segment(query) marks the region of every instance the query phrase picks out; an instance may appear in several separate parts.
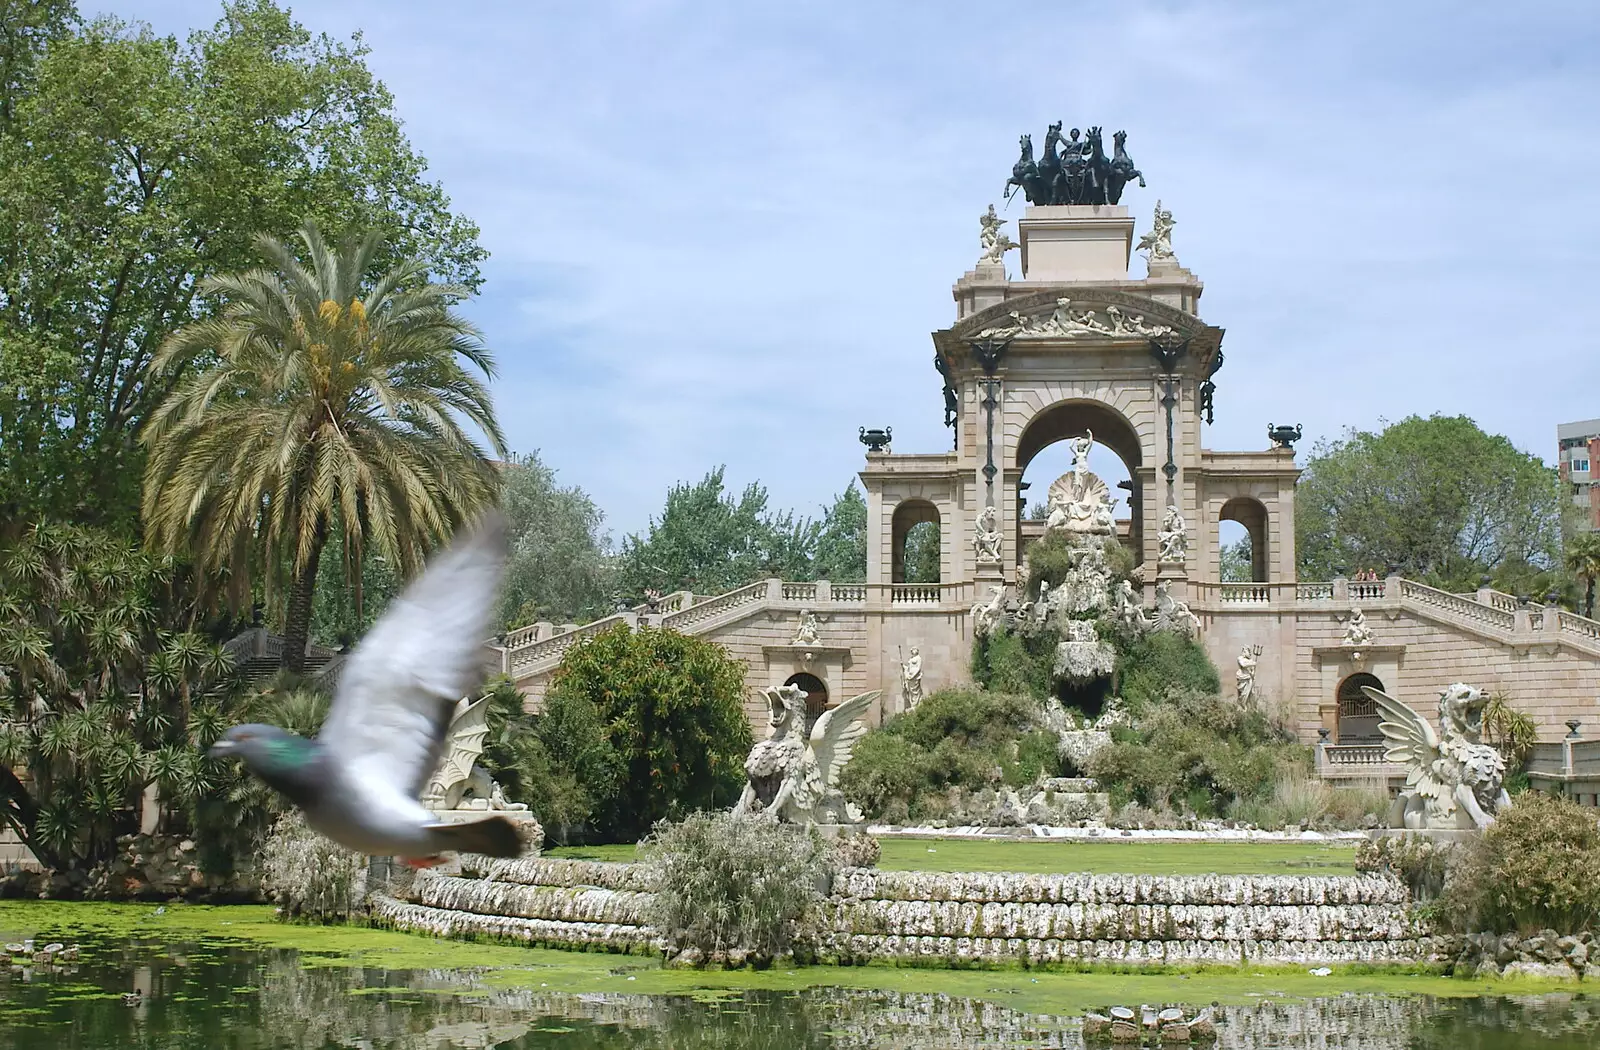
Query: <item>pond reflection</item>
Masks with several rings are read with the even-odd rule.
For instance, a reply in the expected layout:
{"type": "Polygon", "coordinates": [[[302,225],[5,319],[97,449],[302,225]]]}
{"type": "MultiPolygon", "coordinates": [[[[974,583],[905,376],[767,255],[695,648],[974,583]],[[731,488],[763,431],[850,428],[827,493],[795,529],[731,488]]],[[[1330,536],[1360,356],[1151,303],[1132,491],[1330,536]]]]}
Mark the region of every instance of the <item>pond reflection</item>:
{"type": "MultiPolygon", "coordinates": [[[[471,972],[448,970],[401,971],[318,965],[291,951],[224,945],[168,945],[145,942],[84,942],[84,960],[74,966],[0,971],[0,1045],[21,1050],[303,1050],[344,1047],[378,1050],[446,1050],[450,1048],[641,1050],[810,1050],[814,1048],[1075,1048],[1084,1046],[1077,1017],[1028,1014],[995,1003],[940,994],[818,988],[799,993],[751,992],[702,1001],[687,997],[614,994],[575,995],[485,988],[471,972]]],[[[1581,996],[1445,1000],[1354,995],[1304,1001],[1217,1008],[1218,1048],[1360,1048],[1364,1050],[1573,1050],[1600,1045],[1600,1003],[1581,996]]]]}

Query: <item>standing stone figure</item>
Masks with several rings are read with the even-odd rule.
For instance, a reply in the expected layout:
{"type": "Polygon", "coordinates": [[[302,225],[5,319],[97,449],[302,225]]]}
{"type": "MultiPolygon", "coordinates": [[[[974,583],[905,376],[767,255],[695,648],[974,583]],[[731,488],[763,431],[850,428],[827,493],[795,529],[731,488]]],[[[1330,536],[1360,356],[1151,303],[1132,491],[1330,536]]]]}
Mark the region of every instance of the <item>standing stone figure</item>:
{"type": "Polygon", "coordinates": [[[1176,264],[1177,260],[1172,246],[1171,235],[1175,222],[1170,211],[1163,208],[1159,199],[1156,203],[1151,230],[1142,236],[1136,247],[1136,251],[1145,252],[1149,263],[1169,260],[1176,264]]]}
{"type": "Polygon", "coordinates": [[[916,646],[911,646],[908,658],[903,662],[901,670],[902,680],[902,699],[904,711],[913,711],[923,697],[922,664],[920,649],[916,646]]]}
{"type": "Polygon", "coordinates": [[[1068,438],[1068,446],[1072,456],[1072,472],[1076,474],[1086,473],[1089,469],[1088,457],[1093,445],[1092,430],[1086,430],[1083,436],[1068,438]]]}
{"type": "Polygon", "coordinates": [[[1254,697],[1256,679],[1257,661],[1262,651],[1262,646],[1258,645],[1242,647],[1237,661],[1238,667],[1236,674],[1237,698],[1241,706],[1249,705],[1254,697]]]}
{"type": "Polygon", "coordinates": [[[981,232],[980,239],[982,254],[979,261],[979,265],[1003,263],[1004,255],[1009,251],[1019,247],[1003,230],[1004,222],[997,214],[994,205],[990,204],[985,215],[980,217],[981,232]]]}
{"type": "Polygon", "coordinates": [[[1160,562],[1181,563],[1187,559],[1187,525],[1176,505],[1169,505],[1166,510],[1162,525],[1158,533],[1159,547],[1159,558],[1160,562]]]}
{"type": "Polygon", "coordinates": [[[995,564],[1001,561],[1002,538],[997,523],[997,512],[993,504],[984,508],[979,517],[974,542],[976,561],[981,564],[995,564]]]}
{"type": "Polygon", "coordinates": [[[1362,610],[1358,607],[1353,607],[1345,628],[1343,644],[1347,646],[1365,647],[1373,645],[1373,633],[1362,610]]]}

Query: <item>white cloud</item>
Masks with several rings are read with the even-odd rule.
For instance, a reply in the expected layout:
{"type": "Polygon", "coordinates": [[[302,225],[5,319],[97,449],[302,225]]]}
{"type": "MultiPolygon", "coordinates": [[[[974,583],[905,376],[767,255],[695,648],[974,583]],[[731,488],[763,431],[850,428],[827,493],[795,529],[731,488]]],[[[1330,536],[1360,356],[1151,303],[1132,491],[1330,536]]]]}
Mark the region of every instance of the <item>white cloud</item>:
{"type": "MultiPolygon", "coordinates": [[[[492,256],[483,295],[472,307],[503,363],[496,389],[512,445],[535,449],[604,505],[619,532],[641,527],[671,484],[726,461],[731,485],[761,479],[779,504],[810,511],[844,486],[861,463],[857,426],[893,424],[898,451],[947,448],[928,333],[951,322],[950,283],[973,263],[977,214],[1000,194],[1020,131],[1040,136],[1051,119],[1122,127],[1151,187],[1126,198],[1143,222],[1157,196],[1176,212],[1178,254],[1207,282],[1204,315],[1228,330],[1212,447],[1262,448],[1269,422],[1304,422],[1308,437],[1424,411],[1465,412],[1531,450],[1548,455],[1558,419],[1593,417],[1600,359],[1581,313],[1591,298],[1589,260],[1600,234],[1590,201],[1597,165],[1597,18],[1587,4],[1519,4],[1515,9],[1445,3],[1036,5],[1026,9],[963,4],[474,3],[443,14],[438,4],[326,2],[296,12],[311,27],[340,37],[362,28],[412,137],[460,208],[481,223],[492,256]]],[[[171,32],[214,20],[212,1],[114,4],[171,32]]]]}

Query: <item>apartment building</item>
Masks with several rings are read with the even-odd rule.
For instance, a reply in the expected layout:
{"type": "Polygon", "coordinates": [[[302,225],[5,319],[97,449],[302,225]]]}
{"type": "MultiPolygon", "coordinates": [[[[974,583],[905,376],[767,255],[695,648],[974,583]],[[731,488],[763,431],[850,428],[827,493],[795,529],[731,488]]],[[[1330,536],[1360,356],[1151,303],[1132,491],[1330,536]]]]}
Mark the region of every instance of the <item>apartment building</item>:
{"type": "Polygon", "coordinates": [[[1583,526],[1590,530],[1600,530],[1600,498],[1596,497],[1595,484],[1600,478],[1600,418],[1557,425],[1558,467],[1562,482],[1566,485],[1574,504],[1583,510],[1583,526]]]}

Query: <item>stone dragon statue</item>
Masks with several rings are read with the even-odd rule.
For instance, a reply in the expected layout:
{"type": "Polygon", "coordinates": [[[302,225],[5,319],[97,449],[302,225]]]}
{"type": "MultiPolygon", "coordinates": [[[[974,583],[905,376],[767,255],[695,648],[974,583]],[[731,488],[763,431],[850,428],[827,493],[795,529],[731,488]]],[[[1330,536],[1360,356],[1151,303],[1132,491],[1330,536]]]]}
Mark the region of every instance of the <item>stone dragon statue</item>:
{"type": "Polygon", "coordinates": [[[734,810],[735,815],[757,815],[785,823],[858,823],[862,819],[858,809],[846,801],[837,787],[839,773],[849,761],[854,745],[868,728],[861,720],[868,705],[880,695],[879,690],[861,694],[820,715],[807,738],[804,732],[807,694],[797,686],[788,685],[762,690],[770,707],[770,737],[756,744],[744,765],[749,780],[734,810]]]}
{"type": "Polygon", "coordinates": [[[476,763],[482,753],[488,732],[489,696],[474,700],[464,698],[458,702],[452,717],[438,767],[423,793],[422,804],[435,812],[468,809],[527,810],[526,804],[508,802],[498,784],[476,763]]]}
{"type": "Polygon", "coordinates": [[[1482,712],[1488,700],[1480,689],[1456,682],[1440,693],[1437,731],[1408,705],[1370,686],[1362,688],[1383,717],[1379,727],[1388,746],[1386,759],[1408,766],[1407,780],[1390,813],[1390,826],[1404,829],[1482,830],[1494,822],[1494,813],[1511,805],[1503,784],[1506,768],[1499,750],[1481,742],[1482,712]]]}

